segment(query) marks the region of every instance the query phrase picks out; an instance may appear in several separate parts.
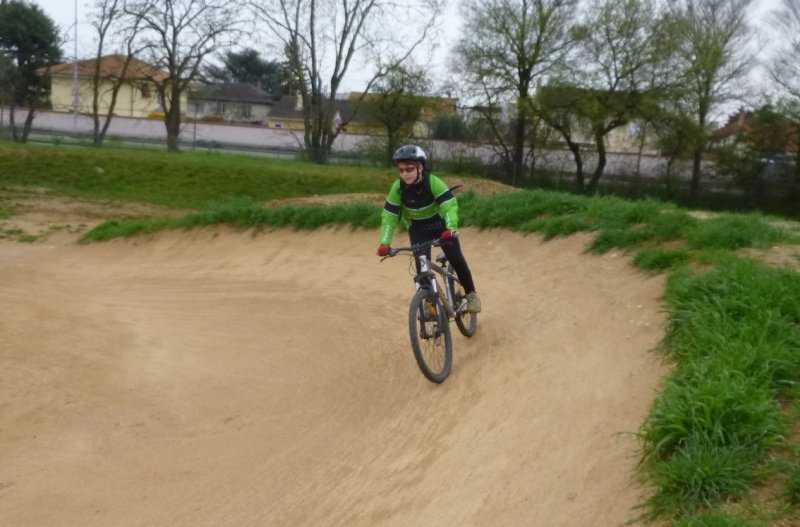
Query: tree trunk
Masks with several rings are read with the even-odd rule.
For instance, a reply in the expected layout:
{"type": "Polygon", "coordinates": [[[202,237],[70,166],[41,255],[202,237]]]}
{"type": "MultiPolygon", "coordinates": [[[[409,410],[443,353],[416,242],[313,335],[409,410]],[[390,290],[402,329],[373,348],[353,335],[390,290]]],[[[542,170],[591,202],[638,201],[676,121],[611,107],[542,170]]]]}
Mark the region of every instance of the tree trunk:
{"type": "Polygon", "coordinates": [[[175,119],[171,112],[165,116],[165,122],[167,134],[167,150],[171,152],[179,152],[179,143],[180,121],[175,119]]]}
{"type": "Polygon", "coordinates": [[[593,195],[592,194],[596,193],[599,182],[603,174],[605,166],[607,162],[607,156],[603,134],[599,132],[595,134],[595,139],[598,152],[598,163],[593,173],[589,184],[587,188],[587,194],[593,195]]]}
{"type": "Polygon", "coordinates": [[[701,177],[701,172],[702,150],[696,148],[693,154],[692,175],[690,185],[690,192],[692,197],[695,197],[698,191],[701,177]]]}
{"type": "Polygon", "coordinates": [[[12,99],[11,105],[9,109],[9,123],[11,131],[12,137],[13,142],[19,142],[18,133],[16,125],[15,112],[16,114],[16,106],[12,99]]]}
{"type": "Polygon", "coordinates": [[[638,145],[637,151],[636,166],[634,186],[634,194],[632,195],[639,196],[642,192],[642,180],[641,167],[647,132],[647,123],[644,123],[642,127],[641,134],[638,145]]]}
{"type": "Polygon", "coordinates": [[[583,193],[585,184],[584,177],[582,156],[580,150],[580,145],[569,138],[566,138],[566,140],[568,147],[572,153],[576,164],[576,178],[577,190],[583,193]]]}
{"type": "Polygon", "coordinates": [[[386,160],[390,167],[393,163],[393,155],[396,149],[399,148],[399,132],[393,129],[387,129],[387,143],[386,160]]]}
{"type": "Polygon", "coordinates": [[[672,171],[676,158],[671,156],[667,160],[665,175],[665,186],[667,193],[668,197],[672,197],[672,171]]]}
{"type": "Polygon", "coordinates": [[[169,108],[165,115],[165,122],[167,134],[167,149],[171,152],[179,152],[179,139],[181,119],[180,90],[175,86],[171,86],[171,97],[169,103],[169,108]]]}
{"type": "Polygon", "coordinates": [[[35,111],[32,105],[29,108],[28,113],[26,117],[23,129],[21,140],[22,143],[27,143],[28,139],[32,126],[33,121],[35,117],[35,111]]]}
{"type": "Polygon", "coordinates": [[[512,157],[511,176],[511,185],[515,187],[523,171],[525,142],[525,131],[526,125],[524,120],[525,116],[523,112],[518,113],[517,122],[515,126],[515,133],[512,157]]]}
{"type": "Polygon", "coordinates": [[[96,61],[92,83],[93,90],[92,105],[93,131],[93,145],[99,148],[102,144],[102,139],[100,136],[99,100],[100,57],[98,57],[96,61]]]}

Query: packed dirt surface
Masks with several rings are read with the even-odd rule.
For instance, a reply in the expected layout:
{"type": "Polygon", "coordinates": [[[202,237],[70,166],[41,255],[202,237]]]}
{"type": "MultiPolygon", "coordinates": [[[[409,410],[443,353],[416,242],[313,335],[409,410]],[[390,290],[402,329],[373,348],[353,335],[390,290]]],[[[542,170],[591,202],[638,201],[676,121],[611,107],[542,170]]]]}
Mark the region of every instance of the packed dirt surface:
{"type": "Polygon", "coordinates": [[[103,221],[111,218],[123,220],[185,214],[185,211],[172,210],[142,203],[122,203],[111,201],[86,200],[55,195],[46,189],[16,188],[2,188],[0,192],[0,212],[5,209],[12,212],[6,219],[0,214],[0,240],[27,241],[45,239],[55,234],[82,234],[103,221]]]}
{"type": "Polygon", "coordinates": [[[477,334],[469,340],[455,333],[453,374],[441,386],[428,382],[418,370],[409,346],[407,310],[413,290],[408,258],[395,258],[381,263],[374,255],[378,232],[347,230],[240,232],[222,229],[185,231],[93,244],[76,244],[76,236],[63,230],[33,244],[0,239],[0,524],[12,526],[576,526],[618,526],[637,517],[634,508],[648,492],[637,483],[638,444],[635,437],[666,371],[654,349],[663,335],[663,277],[648,277],[633,269],[624,254],[584,255],[588,235],[547,241],[502,231],[463,230],[462,243],[484,303],[477,334]]]}

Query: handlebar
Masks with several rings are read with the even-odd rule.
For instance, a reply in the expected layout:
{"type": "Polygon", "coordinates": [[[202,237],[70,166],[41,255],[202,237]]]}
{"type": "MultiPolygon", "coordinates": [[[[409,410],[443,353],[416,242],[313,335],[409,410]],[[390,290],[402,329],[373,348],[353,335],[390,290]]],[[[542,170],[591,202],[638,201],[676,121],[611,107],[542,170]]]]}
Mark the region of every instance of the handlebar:
{"type": "Polygon", "coordinates": [[[428,247],[439,247],[447,240],[443,240],[440,238],[439,238],[407,247],[390,248],[388,254],[381,258],[381,262],[387,258],[396,256],[402,253],[414,253],[427,248],[428,247]]]}

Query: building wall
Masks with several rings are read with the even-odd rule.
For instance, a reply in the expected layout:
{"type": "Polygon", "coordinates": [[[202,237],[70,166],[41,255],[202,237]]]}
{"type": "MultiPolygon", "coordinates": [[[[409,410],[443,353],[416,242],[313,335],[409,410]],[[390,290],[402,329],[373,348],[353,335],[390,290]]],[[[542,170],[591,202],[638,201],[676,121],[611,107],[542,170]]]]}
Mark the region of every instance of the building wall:
{"type": "MultiPolygon", "coordinates": [[[[656,155],[659,151],[653,127],[637,121],[633,121],[614,129],[605,136],[605,143],[607,152],[611,152],[627,154],[638,153],[641,148],[642,154],[656,155]],[[642,134],[644,134],[644,142],[642,142],[642,134]]],[[[589,145],[590,149],[594,148],[595,141],[591,134],[584,128],[580,128],[574,131],[573,139],[578,143],[589,145]]],[[[563,142],[562,136],[558,132],[550,128],[549,133],[550,140],[556,142],[563,142]]]]}
{"type": "MultiPolygon", "coordinates": [[[[151,113],[162,111],[157,92],[154,84],[146,81],[125,82],[119,91],[114,112],[116,116],[129,117],[148,117],[151,113]]],[[[60,112],[73,112],[73,79],[68,77],[54,76],[52,82],[51,102],[53,111],[60,112]]],[[[77,112],[84,114],[92,114],[93,91],[91,78],[80,78],[79,83],[80,104],[77,112]]],[[[100,102],[99,111],[101,115],[107,114],[111,101],[112,85],[111,81],[103,80],[100,85],[100,102]]],[[[184,93],[181,99],[182,114],[186,112],[186,94],[184,93]]]]}
{"type": "MultiPolygon", "coordinates": [[[[373,125],[356,122],[351,122],[346,125],[345,130],[346,133],[363,135],[380,136],[386,136],[386,129],[378,125],[373,125]]],[[[273,128],[296,131],[304,131],[304,122],[296,119],[287,119],[268,117],[267,124],[268,128],[273,128]]]]}
{"type": "Polygon", "coordinates": [[[189,100],[185,112],[188,117],[201,119],[205,117],[214,116],[219,116],[223,117],[225,121],[234,122],[248,122],[259,121],[265,123],[271,108],[268,104],[254,103],[222,101],[198,100],[189,100]]]}

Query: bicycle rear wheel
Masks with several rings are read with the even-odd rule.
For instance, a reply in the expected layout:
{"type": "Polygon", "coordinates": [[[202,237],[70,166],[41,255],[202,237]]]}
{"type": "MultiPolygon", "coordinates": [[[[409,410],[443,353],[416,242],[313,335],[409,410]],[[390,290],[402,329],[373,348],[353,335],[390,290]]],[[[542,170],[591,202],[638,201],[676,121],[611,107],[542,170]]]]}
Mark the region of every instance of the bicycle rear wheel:
{"type": "MultiPolygon", "coordinates": [[[[466,337],[470,337],[475,334],[477,327],[477,313],[470,313],[466,311],[466,295],[463,286],[456,280],[451,279],[447,280],[450,291],[450,295],[454,300],[455,322],[460,332],[466,337]]],[[[448,262],[447,271],[451,274],[455,273],[453,267],[448,262]]]]}
{"type": "Polygon", "coordinates": [[[413,353],[420,369],[425,377],[432,382],[441,383],[447,378],[450,372],[452,363],[452,340],[447,315],[437,295],[433,294],[429,289],[418,289],[411,302],[409,312],[409,329],[413,353]]]}

